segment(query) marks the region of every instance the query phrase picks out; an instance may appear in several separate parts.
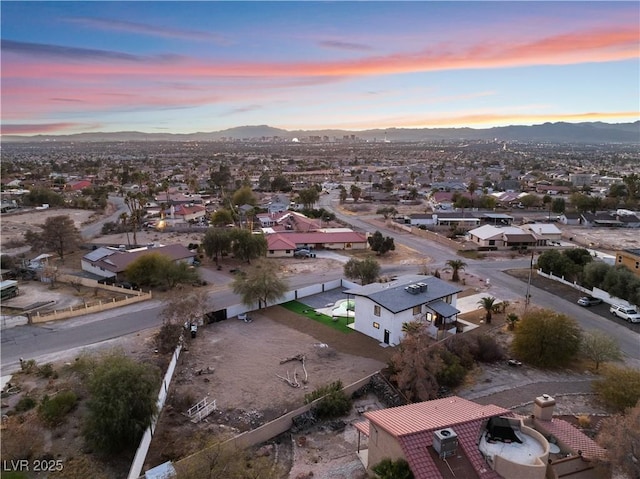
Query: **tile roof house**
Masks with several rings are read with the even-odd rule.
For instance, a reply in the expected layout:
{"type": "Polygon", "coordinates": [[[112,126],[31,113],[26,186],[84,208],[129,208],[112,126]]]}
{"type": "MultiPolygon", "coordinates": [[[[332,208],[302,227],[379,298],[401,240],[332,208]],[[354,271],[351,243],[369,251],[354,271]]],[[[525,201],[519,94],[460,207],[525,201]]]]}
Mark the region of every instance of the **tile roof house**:
{"type": "Polygon", "coordinates": [[[426,323],[428,333],[436,338],[443,329],[449,328],[449,332],[455,332],[457,315],[459,311],[456,307],[457,294],[461,289],[432,276],[416,275],[407,275],[388,283],[374,283],[349,289],[343,292],[355,302],[355,319],[352,328],[383,343],[394,345],[399,344],[403,336],[402,327],[405,322],[422,321],[426,323]]]}
{"type": "Polygon", "coordinates": [[[570,471],[572,479],[597,479],[594,459],[606,458],[606,451],[580,431],[564,421],[553,418],[554,399],[546,394],[535,399],[533,416],[519,416],[507,409],[493,405],[483,405],[455,396],[363,413],[365,420],[354,424],[358,434],[358,456],[369,471],[383,459],[403,459],[407,461],[415,479],[445,479],[461,477],[467,479],[540,479],[565,477],[570,471]],[[361,448],[361,434],[367,437],[367,449],[361,448]]]}
{"type": "Polygon", "coordinates": [[[123,278],[123,274],[127,267],[134,261],[144,255],[152,253],[159,253],[167,256],[176,262],[180,261],[191,264],[196,254],[184,246],[179,244],[162,246],[150,246],[128,250],[121,248],[102,247],[92,251],[83,256],[81,263],[82,270],[105,278],[109,278],[113,277],[119,280],[123,278]]]}
{"type": "Polygon", "coordinates": [[[288,232],[267,232],[266,237],[268,245],[268,255],[282,256],[282,252],[291,249],[291,244],[294,248],[323,249],[343,250],[360,249],[366,249],[368,244],[366,235],[350,230],[338,229],[334,231],[331,229],[325,229],[306,233],[288,232]]]}

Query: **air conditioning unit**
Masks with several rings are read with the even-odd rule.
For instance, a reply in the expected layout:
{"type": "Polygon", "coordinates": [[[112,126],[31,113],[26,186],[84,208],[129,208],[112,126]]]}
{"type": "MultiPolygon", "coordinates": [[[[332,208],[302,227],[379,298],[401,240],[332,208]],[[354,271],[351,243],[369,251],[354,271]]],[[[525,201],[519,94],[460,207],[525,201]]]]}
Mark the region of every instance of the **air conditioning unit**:
{"type": "Polygon", "coordinates": [[[417,294],[420,292],[420,288],[418,285],[414,284],[407,286],[405,289],[408,293],[413,294],[417,294]]]}
{"type": "Polygon", "coordinates": [[[442,459],[443,458],[456,454],[458,445],[458,441],[457,434],[450,428],[443,429],[434,431],[433,440],[433,447],[442,459]]]}
{"type": "Polygon", "coordinates": [[[421,282],[417,283],[416,282],[416,286],[418,286],[420,290],[420,292],[424,292],[427,291],[428,286],[427,283],[421,282]]]}

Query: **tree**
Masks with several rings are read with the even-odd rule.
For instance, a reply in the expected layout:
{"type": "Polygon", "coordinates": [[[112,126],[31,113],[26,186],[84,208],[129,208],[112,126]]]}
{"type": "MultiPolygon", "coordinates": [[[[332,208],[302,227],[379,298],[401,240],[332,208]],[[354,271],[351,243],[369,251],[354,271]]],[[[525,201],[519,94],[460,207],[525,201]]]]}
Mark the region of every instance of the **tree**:
{"type": "Polygon", "coordinates": [[[206,232],[202,242],[205,253],[209,258],[215,259],[216,263],[218,261],[218,257],[230,252],[233,237],[232,230],[215,228],[209,228],[206,232]]]}
{"type": "Polygon", "coordinates": [[[640,402],[623,414],[610,417],[604,419],[598,437],[598,443],[607,450],[607,459],[614,470],[618,472],[620,477],[636,478],[640,477],[640,402]]]}
{"type": "Polygon", "coordinates": [[[271,191],[289,192],[292,188],[291,184],[287,178],[281,174],[276,176],[275,176],[271,183],[271,191]]]}
{"type": "Polygon", "coordinates": [[[129,222],[132,228],[133,238],[134,244],[137,244],[137,232],[140,227],[141,221],[145,213],[144,206],[146,199],[142,192],[133,193],[131,192],[125,196],[124,201],[130,211],[129,218],[129,222]]]}
{"type": "Polygon", "coordinates": [[[431,340],[426,333],[406,335],[391,358],[390,365],[392,371],[391,380],[397,384],[398,388],[409,401],[424,401],[436,398],[439,386],[437,379],[437,375],[443,367],[442,361],[435,348],[429,348],[431,340]]]}
{"type": "Polygon", "coordinates": [[[250,187],[244,186],[235,191],[232,197],[232,204],[238,206],[248,204],[253,206],[257,204],[257,200],[250,187]]]}
{"type": "Polygon", "coordinates": [[[595,366],[595,370],[598,371],[600,364],[607,361],[617,361],[622,359],[622,354],[618,344],[615,339],[610,336],[598,331],[590,331],[583,334],[581,349],[582,354],[588,359],[593,361],[595,366]]]}
{"type": "Polygon", "coordinates": [[[508,324],[508,329],[511,331],[515,330],[516,323],[520,320],[519,316],[517,314],[513,313],[509,313],[506,317],[505,319],[508,324]]]}
{"type": "Polygon", "coordinates": [[[515,355],[523,361],[542,368],[563,367],[575,358],[580,349],[581,337],[581,331],[576,321],[566,315],[543,309],[531,310],[523,316],[518,327],[515,331],[512,346],[515,355]]]}
{"type": "Polygon", "coordinates": [[[391,206],[389,207],[382,207],[377,209],[376,214],[381,214],[384,218],[385,220],[396,215],[398,212],[396,208],[391,206]]]}
{"type": "Polygon", "coordinates": [[[82,244],[82,238],[80,232],[76,227],[72,219],[67,215],[61,215],[47,218],[44,224],[37,226],[42,230],[38,233],[29,229],[24,236],[26,241],[31,245],[34,250],[55,252],[63,263],[65,253],[71,252],[82,244]]]}
{"type": "Polygon", "coordinates": [[[413,479],[414,477],[407,461],[403,459],[392,460],[387,458],[382,460],[371,468],[379,479],[413,479]]]}
{"type": "Polygon", "coordinates": [[[636,406],[640,398],[640,369],[622,366],[607,365],[603,368],[602,375],[602,379],[593,382],[593,390],[600,395],[600,399],[609,407],[615,411],[622,412],[629,408],[636,406]]]}
{"type": "Polygon", "coordinates": [[[368,284],[373,282],[378,278],[380,270],[380,265],[374,258],[366,258],[363,260],[358,260],[352,257],[344,266],[344,273],[347,278],[360,280],[362,285],[368,284]]]}
{"type": "Polygon", "coordinates": [[[564,213],[566,206],[565,199],[563,198],[555,198],[552,203],[551,208],[552,211],[559,214],[564,213]]]}
{"type": "Polygon", "coordinates": [[[198,324],[202,322],[205,315],[212,311],[213,307],[207,292],[202,290],[190,291],[186,291],[180,288],[176,288],[172,294],[164,304],[164,308],[161,314],[163,322],[161,327],[155,338],[156,346],[161,353],[171,352],[175,349],[182,334],[183,330],[185,324],[198,324]]]}
{"type": "Polygon", "coordinates": [[[340,185],[340,191],[339,195],[340,203],[344,203],[346,200],[348,196],[348,194],[346,188],[342,185],[340,185]]]}
{"type": "Polygon", "coordinates": [[[302,203],[305,209],[309,209],[313,208],[313,205],[318,201],[319,197],[319,193],[317,188],[311,187],[300,191],[298,194],[299,202],[302,203]]]}
{"type": "Polygon", "coordinates": [[[233,214],[230,210],[224,208],[215,211],[211,217],[212,224],[219,227],[228,225],[234,223],[234,219],[233,214]]]}
{"type": "Polygon", "coordinates": [[[385,238],[380,231],[376,231],[373,235],[368,238],[368,242],[370,246],[371,250],[376,251],[378,256],[384,255],[386,252],[395,250],[394,239],[388,236],[385,238]]]}
{"type": "Polygon", "coordinates": [[[486,313],[485,320],[487,324],[491,324],[492,317],[492,313],[494,309],[496,298],[488,296],[481,298],[478,302],[480,308],[485,309],[486,313]]]}
{"type": "Polygon", "coordinates": [[[460,270],[464,270],[467,265],[464,261],[460,260],[448,260],[445,265],[449,266],[452,270],[452,281],[457,282],[460,280],[459,276],[459,272],[460,270]]]}
{"type": "Polygon", "coordinates": [[[267,251],[267,241],[263,234],[254,234],[247,230],[241,229],[243,230],[233,230],[231,248],[235,258],[250,264],[252,260],[266,255],[267,251]]]}
{"type": "Polygon", "coordinates": [[[362,192],[361,188],[354,184],[352,184],[350,190],[351,195],[355,203],[356,202],[357,202],[361,196],[362,192]]]}
{"type": "Polygon", "coordinates": [[[91,373],[88,381],[89,399],[85,416],[83,433],[89,445],[101,453],[114,454],[126,450],[135,450],[145,430],[151,423],[152,419],[157,412],[156,398],[160,383],[159,371],[155,367],[127,357],[123,352],[115,351],[104,356],[91,373]]]}
{"type": "Polygon", "coordinates": [[[267,262],[269,260],[263,260],[253,265],[249,270],[236,276],[232,283],[232,288],[234,293],[240,295],[242,303],[250,307],[257,303],[260,308],[263,304],[266,307],[268,303],[273,302],[280,298],[288,291],[289,287],[288,283],[280,278],[274,273],[272,265],[267,262]]]}
{"type": "Polygon", "coordinates": [[[129,281],[139,286],[157,287],[163,285],[169,289],[173,288],[178,284],[191,284],[199,280],[199,275],[196,269],[183,262],[176,262],[166,255],[159,253],[152,252],[141,256],[132,262],[125,270],[125,275],[129,281]]]}

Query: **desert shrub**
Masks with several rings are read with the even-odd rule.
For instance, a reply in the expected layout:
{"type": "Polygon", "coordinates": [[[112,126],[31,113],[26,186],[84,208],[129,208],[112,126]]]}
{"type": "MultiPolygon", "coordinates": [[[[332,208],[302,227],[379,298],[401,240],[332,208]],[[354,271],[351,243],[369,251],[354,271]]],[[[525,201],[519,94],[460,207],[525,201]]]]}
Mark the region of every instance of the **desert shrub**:
{"type": "Polygon", "coordinates": [[[36,400],[29,396],[24,396],[19,400],[14,408],[15,413],[20,413],[25,412],[34,408],[37,404],[36,400]]]}
{"type": "Polygon", "coordinates": [[[436,373],[436,378],[439,386],[454,387],[460,385],[466,376],[467,370],[461,364],[459,357],[446,349],[442,349],[439,354],[443,364],[442,368],[436,373]]]}
{"type": "Polygon", "coordinates": [[[505,353],[503,348],[494,338],[486,334],[476,336],[477,350],[476,360],[478,361],[487,363],[499,361],[505,358],[505,353]]]}
{"type": "MultiPolygon", "coordinates": [[[[23,422],[18,417],[10,417],[7,426],[7,430],[3,431],[2,438],[0,442],[0,451],[2,460],[20,460],[36,458],[41,456],[43,452],[45,434],[43,429],[37,421],[28,420],[23,422]]],[[[3,470],[1,478],[5,479],[5,473],[3,470]]]]}
{"type": "Polygon", "coordinates": [[[45,378],[54,378],[54,379],[58,377],[57,373],[54,369],[52,364],[51,363],[47,363],[43,365],[38,367],[37,372],[38,376],[45,378]]]}
{"type": "Polygon", "coordinates": [[[182,392],[176,392],[171,396],[170,404],[176,409],[182,411],[186,411],[196,403],[196,400],[193,391],[189,390],[182,392]]]}
{"type": "Polygon", "coordinates": [[[373,466],[372,470],[379,479],[413,479],[414,477],[407,461],[403,459],[393,460],[387,458],[380,461],[380,462],[373,466]]]}
{"type": "Polygon", "coordinates": [[[310,393],[305,394],[304,403],[308,404],[334,391],[340,391],[343,387],[342,382],[339,380],[323,386],[320,386],[310,393]]]}
{"type": "Polygon", "coordinates": [[[155,345],[159,352],[163,354],[174,351],[178,344],[183,331],[183,326],[174,322],[165,321],[154,338],[155,345]]]}
{"type": "Polygon", "coordinates": [[[315,406],[313,410],[317,417],[321,419],[330,419],[340,417],[348,414],[351,409],[351,400],[341,389],[332,391],[321,399],[315,406]]]}
{"type": "Polygon", "coordinates": [[[25,373],[25,374],[29,374],[33,373],[37,371],[37,362],[33,359],[25,360],[21,359],[20,361],[21,371],[25,373]]]}
{"type": "Polygon", "coordinates": [[[618,412],[624,412],[626,409],[634,407],[640,400],[640,370],[632,368],[608,365],[603,370],[602,379],[593,382],[593,389],[600,395],[600,399],[611,409],[618,412]]]}
{"type": "Polygon", "coordinates": [[[45,395],[42,400],[38,408],[38,412],[39,416],[44,423],[51,427],[57,426],[63,422],[65,416],[74,409],[77,401],[77,396],[73,391],[67,390],[66,391],[62,391],[52,397],[45,395]]]}
{"type": "Polygon", "coordinates": [[[461,365],[466,368],[470,368],[474,365],[475,359],[479,354],[479,348],[477,339],[475,337],[461,334],[461,335],[452,336],[450,339],[445,342],[445,346],[448,351],[456,355],[459,359],[461,365]]]}

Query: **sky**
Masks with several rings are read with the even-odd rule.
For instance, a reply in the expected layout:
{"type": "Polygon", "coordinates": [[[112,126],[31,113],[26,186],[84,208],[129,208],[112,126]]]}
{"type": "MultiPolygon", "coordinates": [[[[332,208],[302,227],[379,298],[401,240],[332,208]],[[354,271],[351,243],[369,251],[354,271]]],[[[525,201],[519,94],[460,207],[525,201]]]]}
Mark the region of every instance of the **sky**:
{"type": "Polygon", "coordinates": [[[185,133],[217,131],[243,125],[267,125],[288,130],[463,127],[486,128],[494,126],[586,121],[631,122],[640,119],[640,2],[542,2],[383,2],[206,2],[133,1],[125,2],[23,2],[3,0],[1,4],[1,133],[22,135],[130,131],[153,133],[185,133]]]}

